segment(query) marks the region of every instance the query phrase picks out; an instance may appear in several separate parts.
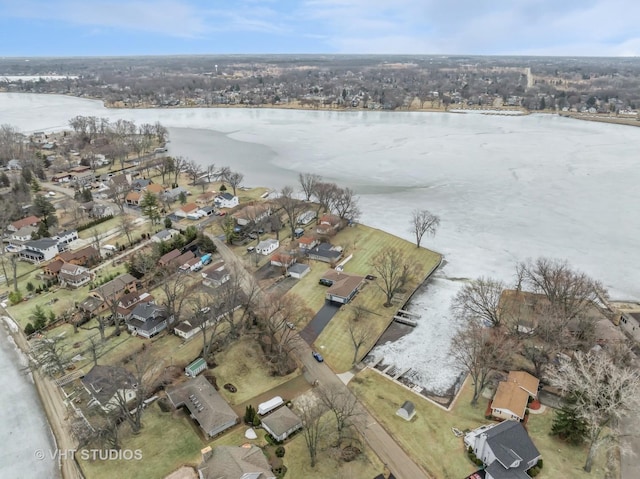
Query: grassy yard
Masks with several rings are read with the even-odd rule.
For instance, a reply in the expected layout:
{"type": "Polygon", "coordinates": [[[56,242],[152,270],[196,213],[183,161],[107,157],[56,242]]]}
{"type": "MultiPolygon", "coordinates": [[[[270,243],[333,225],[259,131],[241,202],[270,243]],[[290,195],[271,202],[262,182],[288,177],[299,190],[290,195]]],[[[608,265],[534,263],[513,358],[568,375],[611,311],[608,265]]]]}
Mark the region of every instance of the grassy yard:
{"type": "MultiPolygon", "coordinates": [[[[363,320],[368,322],[370,333],[368,339],[359,351],[360,359],[375,343],[377,339],[388,326],[395,311],[394,307],[384,308],[385,296],[374,280],[368,283],[349,305],[343,307],[326,327],[315,342],[316,347],[323,352],[325,359],[336,372],[343,372],[351,368],[354,351],[347,325],[349,319],[355,306],[359,306],[370,312],[363,320]]],[[[418,270],[405,288],[409,293],[416,288],[432,268],[436,266],[440,260],[440,255],[424,248],[417,249],[414,244],[379,230],[365,226],[359,226],[342,230],[332,240],[333,244],[343,246],[345,258],[353,253],[353,258],[344,265],[344,271],[362,275],[375,274],[371,265],[374,259],[380,252],[390,248],[398,248],[418,270]]],[[[328,268],[327,264],[319,262],[311,262],[312,271],[289,292],[301,297],[309,308],[316,312],[323,305],[326,288],[318,284],[318,280],[328,268]]]]}
{"type": "MultiPolygon", "coordinates": [[[[475,470],[475,466],[466,458],[462,438],[457,438],[452,432],[452,426],[461,430],[472,429],[489,422],[483,418],[488,401],[481,398],[476,408],[471,407],[472,387],[468,380],[451,412],[447,412],[373,371],[367,369],[358,374],[350,384],[351,388],[378,420],[401,445],[414,460],[430,472],[435,478],[443,479],[464,477],[475,470]],[[415,403],[416,415],[411,422],[407,422],[395,415],[396,411],[406,399],[415,403]]],[[[570,447],[548,435],[554,412],[548,409],[542,415],[530,415],[528,427],[531,437],[542,455],[544,462],[544,468],[538,478],[580,477],[582,466],[586,457],[586,449],[570,447]]],[[[602,477],[603,472],[600,460],[593,471],[594,477],[602,477]]]]}
{"type": "Polygon", "coordinates": [[[231,405],[240,404],[253,398],[291,379],[299,374],[297,371],[286,376],[278,377],[272,376],[265,362],[263,354],[257,342],[251,339],[241,339],[228,347],[216,356],[217,367],[212,369],[220,389],[220,393],[231,405]],[[231,383],[237,388],[237,392],[232,394],[220,387],[226,383],[231,383]]]}
{"type": "MultiPolygon", "coordinates": [[[[186,415],[179,413],[165,413],[161,411],[157,404],[152,404],[145,413],[143,417],[143,428],[140,434],[135,436],[129,434],[122,439],[122,450],[140,450],[142,454],[142,460],[85,461],[80,458],[79,462],[85,476],[94,479],[104,479],[123,476],[144,479],[156,479],[164,477],[183,465],[197,465],[200,460],[200,450],[204,446],[198,435],[194,433],[190,420],[186,415]]],[[[78,452],[77,457],[81,457],[82,453],[78,452]]]]}
{"type": "Polygon", "coordinates": [[[92,239],[94,234],[94,230],[97,230],[100,235],[110,230],[118,228],[120,224],[120,217],[116,216],[93,227],[84,230],[79,232],[78,235],[81,239],[92,239]]]}

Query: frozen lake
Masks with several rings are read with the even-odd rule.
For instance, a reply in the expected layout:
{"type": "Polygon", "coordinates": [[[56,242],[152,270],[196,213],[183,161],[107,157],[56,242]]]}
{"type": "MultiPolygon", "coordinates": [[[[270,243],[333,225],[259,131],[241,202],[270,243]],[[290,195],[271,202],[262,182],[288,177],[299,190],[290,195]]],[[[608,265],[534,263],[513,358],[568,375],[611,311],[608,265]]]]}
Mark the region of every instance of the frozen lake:
{"type": "Polygon", "coordinates": [[[330,112],[252,109],[106,110],[100,102],[53,95],[0,94],[0,124],[10,123],[25,132],[63,128],[75,114],[130,119],[139,123],[159,121],[170,128],[169,152],[203,162],[229,166],[245,175],[245,184],[278,187],[288,184],[295,186],[298,172],[314,172],[342,185],[351,186],[361,195],[362,222],[411,240],[408,223],[413,207],[427,208],[443,219],[437,236],[424,244],[444,254],[447,262],[429,288],[416,297],[412,309],[424,315],[415,331],[393,344],[380,349],[402,368],[412,367],[430,390],[445,390],[458,374],[446,361],[448,345],[453,329],[448,313],[449,302],[465,277],[493,276],[509,282],[513,278],[514,262],[543,255],[566,260],[605,284],[615,298],[640,298],[640,248],[636,245],[640,234],[640,171],[637,158],[640,128],[584,122],[548,115],[509,116],[466,114],[363,112],[330,112]]]}

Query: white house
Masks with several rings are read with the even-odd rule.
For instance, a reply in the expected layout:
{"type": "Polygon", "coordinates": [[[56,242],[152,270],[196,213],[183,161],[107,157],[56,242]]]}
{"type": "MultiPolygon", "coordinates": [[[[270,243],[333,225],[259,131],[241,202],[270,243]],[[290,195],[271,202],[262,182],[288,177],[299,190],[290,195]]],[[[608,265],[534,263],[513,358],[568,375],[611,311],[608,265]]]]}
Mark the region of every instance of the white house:
{"type": "Polygon", "coordinates": [[[98,405],[106,412],[115,409],[123,402],[127,403],[136,397],[137,384],[133,375],[125,369],[120,367],[111,366],[95,365],[81,380],[85,388],[93,398],[90,405],[98,405]]]}
{"type": "Polygon", "coordinates": [[[214,201],[215,206],[219,208],[232,208],[238,205],[239,203],[238,197],[229,193],[225,192],[217,196],[214,201]]]}
{"type": "Polygon", "coordinates": [[[37,264],[53,259],[59,252],[57,240],[50,238],[44,238],[36,240],[31,240],[24,243],[24,249],[20,251],[19,255],[21,259],[37,264]]]}
{"type": "Polygon", "coordinates": [[[187,203],[183,205],[174,212],[174,215],[181,218],[186,218],[191,214],[195,213],[198,209],[199,208],[197,204],[192,202],[193,203],[187,203]]]}
{"type": "Polygon", "coordinates": [[[37,231],[37,228],[33,226],[24,226],[17,231],[11,234],[11,242],[24,242],[28,241],[32,239],[32,234],[37,231]]]}
{"type": "Polygon", "coordinates": [[[274,252],[279,246],[279,241],[276,239],[268,239],[260,242],[256,247],[256,252],[263,255],[268,255],[274,252]]]}
{"type": "Polygon", "coordinates": [[[537,464],[541,456],[528,434],[520,422],[512,421],[503,421],[503,422],[486,426],[482,426],[466,434],[464,438],[465,446],[471,448],[476,457],[485,464],[485,479],[522,478],[528,477],[527,471],[537,464]]]}
{"type": "Polygon", "coordinates": [[[298,216],[297,221],[298,224],[306,225],[308,224],[318,216],[314,210],[308,210],[298,216]]]}

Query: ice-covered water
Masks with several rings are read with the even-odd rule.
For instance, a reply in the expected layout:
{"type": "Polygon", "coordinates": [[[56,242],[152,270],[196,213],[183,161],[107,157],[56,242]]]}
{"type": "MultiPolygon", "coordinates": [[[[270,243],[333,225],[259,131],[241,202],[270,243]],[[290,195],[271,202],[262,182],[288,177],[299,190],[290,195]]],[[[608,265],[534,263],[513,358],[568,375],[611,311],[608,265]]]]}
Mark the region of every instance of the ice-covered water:
{"type": "Polygon", "coordinates": [[[295,184],[298,171],[317,173],[340,184],[353,187],[360,195],[363,222],[411,240],[408,223],[412,208],[427,208],[443,218],[437,236],[424,244],[443,253],[448,261],[431,286],[415,299],[413,307],[424,315],[418,328],[399,342],[382,348],[398,365],[420,371],[431,389],[445,388],[457,374],[447,363],[448,342],[453,330],[448,314],[450,298],[460,286],[460,279],[488,275],[511,281],[516,261],[543,255],[565,259],[607,285],[614,297],[640,298],[640,249],[636,246],[640,233],[640,173],[637,156],[640,128],[577,121],[550,115],[513,116],[425,113],[333,112],[251,109],[106,110],[100,102],[58,96],[0,94],[0,124],[11,123],[26,132],[66,127],[69,118],[78,114],[130,119],[139,123],[160,121],[171,129],[170,153],[217,165],[228,165],[244,174],[246,184],[278,187],[295,184]]]}

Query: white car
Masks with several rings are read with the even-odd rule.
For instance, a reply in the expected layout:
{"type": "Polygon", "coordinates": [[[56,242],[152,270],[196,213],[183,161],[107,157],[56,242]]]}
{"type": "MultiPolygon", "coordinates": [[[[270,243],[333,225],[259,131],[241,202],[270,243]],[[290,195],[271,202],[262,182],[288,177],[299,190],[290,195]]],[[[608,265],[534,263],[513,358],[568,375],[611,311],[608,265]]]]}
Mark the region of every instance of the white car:
{"type": "Polygon", "coordinates": [[[48,194],[49,197],[53,197],[56,196],[56,193],[52,191],[49,191],[48,194]]]}

